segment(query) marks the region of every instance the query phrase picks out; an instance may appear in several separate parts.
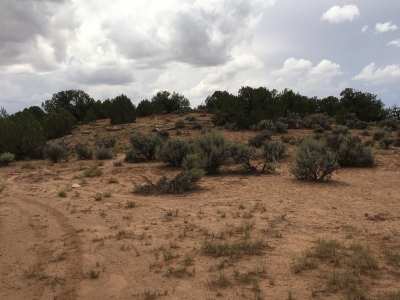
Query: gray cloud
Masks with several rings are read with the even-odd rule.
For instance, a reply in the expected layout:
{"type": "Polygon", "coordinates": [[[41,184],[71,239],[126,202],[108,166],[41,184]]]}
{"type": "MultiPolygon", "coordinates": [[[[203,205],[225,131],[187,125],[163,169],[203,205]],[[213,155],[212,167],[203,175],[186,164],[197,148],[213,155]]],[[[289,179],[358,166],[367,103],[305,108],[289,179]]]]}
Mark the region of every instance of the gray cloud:
{"type": "Polygon", "coordinates": [[[15,1],[9,0],[4,0],[0,2],[0,66],[8,66],[14,64],[30,64],[39,71],[47,71],[57,68],[57,63],[62,62],[66,58],[67,40],[68,36],[65,31],[70,32],[79,24],[76,20],[71,4],[71,0],[30,0],[15,1]]]}
{"type": "Polygon", "coordinates": [[[206,7],[190,6],[186,9],[175,11],[160,11],[156,15],[157,22],[142,24],[133,23],[131,17],[115,22],[103,22],[103,29],[108,31],[107,37],[115,43],[119,52],[129,59],[140,60],[141,65],[152,67],[173,61],[187,63],[194,66],[213,66],[225,63],[232,58],[230,54],[233,47],[244,42],[249,42],[252,38],[251,28],[261,17],[267,3],[259,1],[225,1],[223,5],[211,10],[206,7]]]}

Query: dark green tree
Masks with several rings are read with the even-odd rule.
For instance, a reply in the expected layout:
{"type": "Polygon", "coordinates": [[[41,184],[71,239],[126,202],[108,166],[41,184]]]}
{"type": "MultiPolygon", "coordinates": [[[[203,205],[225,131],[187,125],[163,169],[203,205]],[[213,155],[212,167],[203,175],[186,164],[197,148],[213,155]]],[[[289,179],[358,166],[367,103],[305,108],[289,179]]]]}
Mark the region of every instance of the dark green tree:
{"type": "Polygon", "coordinates": [[[149,116],[153,114],[154,113],[154,109],[152,104],[149,100],[145,99],[141,101],[140,102],[137,107],[137,115],[141,117],[144,116],[149,116]]]}
{"type": "Polygon", "coordinates": [[[122,94],[115,98],[110,101],[107,113],[107,115],[110,119],[111,124],[119,124],[130,123],[135,122],[136,118],[136,107],[132,103],[130,99],[126,95],[122,94]]]}
{"type": "Polygon", "coordinates": [[[387,112],[384,108],[384,104],[381,100],[377,99],[377,95],[366,93],[349,88],[344,89],[340,95],[341,97],[340,102],[341,106],[345,109],[350,113],[355,113],[357,118],[362,121],[370,122],[384,120],[387,116],[387,112]]]}
{"type": "Polygon", "coordinates": [[[47,100],[42,104],[42,108],[48,113],[50,113],[58,109],[62,108],[66,110],[72,114],[78,121],[85,121],[86,114],[90,107],[94,106],[95,102],[88,94],[81,90],[65,90],[57,93],[53,95],[51,100],[47,100]]]}

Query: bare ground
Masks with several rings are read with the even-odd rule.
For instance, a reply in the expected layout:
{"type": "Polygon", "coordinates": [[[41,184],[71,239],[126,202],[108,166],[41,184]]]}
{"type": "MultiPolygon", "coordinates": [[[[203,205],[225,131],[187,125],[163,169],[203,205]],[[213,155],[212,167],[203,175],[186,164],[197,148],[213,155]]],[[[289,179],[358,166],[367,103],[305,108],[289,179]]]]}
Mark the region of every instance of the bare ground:
{"type": "MultiPolygon", "coordinates": [[[[295,146],[289,146],[288,153],[274,173],[258,176],[239,172],[239,166],[225,166],[218,175],[203,177],[197,189],[182,195],[134,195],[132,181],[143,183],[142,175],[154,180],[164,174],[171,177],[180,171],[158,162],[114,165],[116,161],[123,160],[130,134],[135,131],[149,132],[154,128],[170,128],[177,116],[159,116],[154,118],[142,118],[118,131],[107,131],[107,120],[99,121],[95,124],[80,126],[67,139],[73,147],[76,142],[86,140],[93,144],[101,136],[116,136],[119,152],[114,159],[105,161],[99,168],[103,173],[101,177],[83,178],[83,170],[99,162],[95,160],[81,161],[72,156],[68,162],[53,164],[48,161],[30,161],[31,168],[22,168],[26,162],[18,162],[0,169],[0,182],[6,187],[0,194],[0,299],[307,299],[311,298],[322,299],[389,299],[391,293],[400,292],[400,152],[398,148],[384,150],[375,147],[376,167],[364,169],[341,169],[328,184],[299,181],[289,172],[295,146]],[[317,238],[336,241],[335,255],[323,258],[314,254],[318,247],[317,238]],[[368,263],[363,267],[357,266],[354,261],[363,248],[377,264],[368,263]],[[240,249],[233,253],[211,253],[209,245],[232,248],[240,249]],[[96,193],[111,193],[100,200],[95,200],[96,193]],[[67,197],[58,196],[61,189],[66,191],[67,197]],[[109,183],[110,178],[116,178],[118,183],[109,183]]],[[[244,131],[234,132],[220,129],[231,140],[246,141],[254,132],[244,131]]],[[[183,128],[181,138],[193,138],[200,132],[183,128]]],[[[299,137],[312,132],[305,130],[293,130],[287,134],[299,137]]],[[[210,116],[200,117],[208,130],[210,116]]],[[[170,137],[175,137],[176,131],[170,129],[170,137]]]]}

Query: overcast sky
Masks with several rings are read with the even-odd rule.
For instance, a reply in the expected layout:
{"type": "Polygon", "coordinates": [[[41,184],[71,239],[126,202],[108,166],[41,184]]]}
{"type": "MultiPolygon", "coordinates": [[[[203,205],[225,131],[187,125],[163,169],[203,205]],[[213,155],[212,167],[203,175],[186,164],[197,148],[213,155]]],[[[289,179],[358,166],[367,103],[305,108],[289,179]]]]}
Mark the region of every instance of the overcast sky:
{"type": "Polygon", "coordinates": [[[339,97],[341,91],[347,87],[376,94],[388,107],[400,102],[400,0],[354,0],[350,2],[338,0],[149,0],[0,0],[0,105],[11,113],[33,105],[39,105],[57,92],[70,89],[82,89],[97,101],[125,94],[136,104],[143,99],[150,99],[159,89],[183,93],[195,107],[216,90],[227,90],[235,95],[241,86],[264,87],[281,91],[286,87],[307,96],[327,97],[331,95],[339,97]]]}

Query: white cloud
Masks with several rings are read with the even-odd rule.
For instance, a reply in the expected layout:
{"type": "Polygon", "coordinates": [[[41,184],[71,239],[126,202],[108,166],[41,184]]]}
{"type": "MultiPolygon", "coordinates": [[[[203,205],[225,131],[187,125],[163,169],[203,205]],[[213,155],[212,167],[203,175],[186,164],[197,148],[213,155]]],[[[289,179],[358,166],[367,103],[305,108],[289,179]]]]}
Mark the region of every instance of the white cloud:
{"type": "Polygon", "coordinates": [[[292,57],[285,61],[282,68],[271,72],[272,82],[274,81],[273,86],[279,89],[287,88],[288,87],[297,91],[299,91],[308,95],[328,96],[334,92],[338,92],[343,85],[343,82],[337,85],[332,81],[338,76],[343,75],[339,64],[337,64],[325,59],[320,62],[314,67],[310,60],[300,59],[298,60],[292,57]]]}
{"type": "Polygon", "coordinates": [[[384,68],[380,68],[376,69],[375,64],[373,62],[368,65],[357,75],[352,78],[354,80],[362,80],[374,85],[378,85],[385,84],[393,82],[400,80],[400,65],[389,65],[384,68]]]}
{"type": "Polygon", "coordinates": [[[386,44],[387,45],[391,46],[395,46],[400,47],[400,39],[396,40],[394,40],[386,44]]]}
{"type": "Polygon", "coordinates": [[[342,7],[338,6],[334,6],[332,7],[322,15],[321,20],[328,21],[331,23],[339,23],[345,21],[352,21],[357,17],[360,15],[359,8],[355,5],[346,5],[342,7]]]}
{"type": "Polygon", "coordinates": [[[398,26],[394,24],[393,25],[391,21],[384,23],[377,23],[375,26],[375,32],[378,33],[384,33],[390,31],[394,31],[398,29],[398,26]]]}
{"type": "Polygon", "coordinates": [[[367,31],[368,27],[368,25],[364,25],[366,26],[363,26],[362,31],[363,33],[367,31]]]}
{"type": "Polygon", "coordinates": [[[236,78],[242,73],[253,72],[262,68],[263,64],[260,59],[252,54],[237,54],[234,58],[223,66],[219,67],[210,67],[205,70],[208,75],[192,88],[182,93],[190,99],[191,99],[191,103],[196,103],[200,104],[207,96],[218,90],[237,91],[243,84],[244,80],[236,78]]]}

